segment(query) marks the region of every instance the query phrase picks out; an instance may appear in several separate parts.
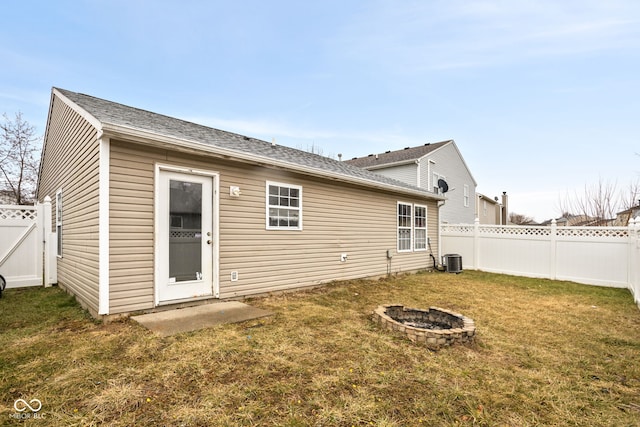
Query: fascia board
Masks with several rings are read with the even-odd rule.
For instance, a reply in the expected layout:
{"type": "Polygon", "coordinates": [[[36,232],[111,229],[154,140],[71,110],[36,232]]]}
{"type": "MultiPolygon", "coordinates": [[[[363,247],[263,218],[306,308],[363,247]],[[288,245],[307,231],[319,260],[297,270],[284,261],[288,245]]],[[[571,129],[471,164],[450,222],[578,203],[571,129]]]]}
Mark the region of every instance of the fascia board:
{"type": "Polygon", "coordinates": [[[84,109],[74,102],[72,101],[55,88],[53,88],[53,94],[60,99],[77,113],[91,124],[100,133],[102,127],[102,123],[96,118],[84,109]]]}
{"type": "MultiPolygon", "coordinates": [[[[463,165],[466,169],[474,184],[477,188],[477,182],[473,176],[468,166],[456,144],[454,140],[449,140],[448,143],[452,144],[463,165]]],[[[444,147],[448,146],[450,144],[443,144],[443,146],[439,147],[426,155],[422,157],[424,158],[428,158],[429,157],[438,151],[444,149],[444,147]]]]}

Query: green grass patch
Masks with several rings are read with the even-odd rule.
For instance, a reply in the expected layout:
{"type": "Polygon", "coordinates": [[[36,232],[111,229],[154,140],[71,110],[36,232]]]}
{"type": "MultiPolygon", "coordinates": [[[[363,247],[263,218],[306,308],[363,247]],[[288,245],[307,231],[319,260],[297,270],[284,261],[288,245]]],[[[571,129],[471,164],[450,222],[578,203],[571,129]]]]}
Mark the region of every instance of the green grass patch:
{"type": "Polygon", "coordinates": [[[378,280],[363,280],[338,283],[312,290],[254,299],[249,303],[275,312],[273,317],[161,338],[128,320],[105,324],[93,321],[68,295],[58,289],[9,290],[0,301],[0,424],[69,425],[301,426],[452,426],[456,425],[517,426],[560,425],[587,426],[640,426],[640,313],[627,290],[467,271],[461,274],[425,273],[378,280]],[[396,303],[419,308],[440,307],[457,311],[475,320],[477,332],[475,345],[448,347],[435,353],[379,328],[370,315],[379,304],[396,303]],[[13,404],[18,398],[42,400],[41,419],[15,420],[13,404]]]}

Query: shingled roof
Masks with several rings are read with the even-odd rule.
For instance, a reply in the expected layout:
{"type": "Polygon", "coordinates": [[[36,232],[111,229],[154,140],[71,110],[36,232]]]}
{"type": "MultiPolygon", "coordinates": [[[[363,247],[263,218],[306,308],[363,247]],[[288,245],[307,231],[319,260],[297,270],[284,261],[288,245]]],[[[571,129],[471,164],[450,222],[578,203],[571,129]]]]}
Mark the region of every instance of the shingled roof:
{"type": "Polygon", "coordinates": [[[451,140],[434,143],[428,143],[421,146],[413,147],[407,147],[403,149],[377,154],[372,154],[364,157],[354,158],[345,162],[347,163],[362,168],[369,168],[377,166],[395,164],[400,164],[417,160],[443,146],[453,141],[451,140]]]}
{"type": "Polygon", "coordinates": [[[439,196],[418,187],[374,173],[347,163],[304,151],[217,129],[132,107],[84,94],[54,87],[53,92],[75,104],[95,119],[98,123],[93,122],[106,134],[115,132],[119,135],[134,134],[144,134],[153,140],[154,136],[175,141],[176,145],[182,142],[188,143],[190,147],[208,152],[234,156],[241,160],[290,169],[312,175],[351,182],[356,184],[402,192],[440,200],[439,196]]]}

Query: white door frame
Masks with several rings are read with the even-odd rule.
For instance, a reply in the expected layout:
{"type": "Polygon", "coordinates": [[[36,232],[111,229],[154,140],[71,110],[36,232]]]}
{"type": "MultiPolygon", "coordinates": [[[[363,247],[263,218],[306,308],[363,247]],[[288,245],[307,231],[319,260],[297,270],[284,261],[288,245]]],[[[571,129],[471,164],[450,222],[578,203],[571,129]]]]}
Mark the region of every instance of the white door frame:
{"type": "Polygon", "coordinates": [[[219,298],[219,173],[212,171],[202,170],[157,163],[155,167],[155,191],[154,214],[155,231],[154,246],[154,290],[156,306],[204,299],[219,298]],[[162,221],[159,214],[162,210],[160,193],[164,182],[160,179],[163,172],[173,173],[212,178],[212,197],[211,218],[212,222],[211,229],[212,236],[202,236],[206,240],[210,238],[212,242],[211,294],[196,296],[186,296],[182,298],[167,300],[161,300],[160,287],[166,284],[167,277],[162,272],[166,270],[162,258],[164,248],[162,236],[167,233],[166,227],[167,223],[162,221]]]}

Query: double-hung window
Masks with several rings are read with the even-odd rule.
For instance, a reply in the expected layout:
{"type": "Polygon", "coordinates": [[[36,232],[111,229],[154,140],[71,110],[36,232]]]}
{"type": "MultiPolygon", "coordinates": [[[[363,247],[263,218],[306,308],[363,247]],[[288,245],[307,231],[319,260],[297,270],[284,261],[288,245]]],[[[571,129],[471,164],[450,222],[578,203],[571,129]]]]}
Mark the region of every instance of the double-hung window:
{"type": "Polygon", "coordinates": [[[274,182],[266,182],[267,192],[267,209],[266,228],[274,230],[302,230],[302,187],[294,185],[274,182]]]}
{"type": "Polygon", "coordinates": [[[433,172],[432,177],[432,184],[433,192],[437,194],[442,194],[442,190],[439,186],[439,180],[446,180],[446,177],[436,172],[433,172]]]}
{"type": "Polygon", "coordinates": [[[60,190],[55,194],[56,206],[56,216],[55,218],[57,242],[57,256],[60,257],[62,256],[62,190],[60,190]]]}
{"type": "Polygon", "coordinates": [[[413,206],[412,204],[398,203],[397,228],[398,226],[397,237],[397,248],[398,252],[406,252],[412,250],[412,218],[413,206]]]}
{"type": "Polygon", "coordinates": [[[463,203],[464,207],[469,207],[470,196],[469,191],[469,185],[467,184],[466,183],[463,187],[463,203]]]}
{"type": "Polygon", "coordinates": [[[397,248],[398,252],[402,252],[421,251],[426,250],[427,244],[427,207],[422,205],[417,205],[406,203],[398,202],[397,215],[397,248]]]}
{"type": "Polygon", "coordinates": [[[427,244],[427,210],[426,206],[416,205],[414,207],[414,250],[419,251],[426,250],[427,244]]]}

